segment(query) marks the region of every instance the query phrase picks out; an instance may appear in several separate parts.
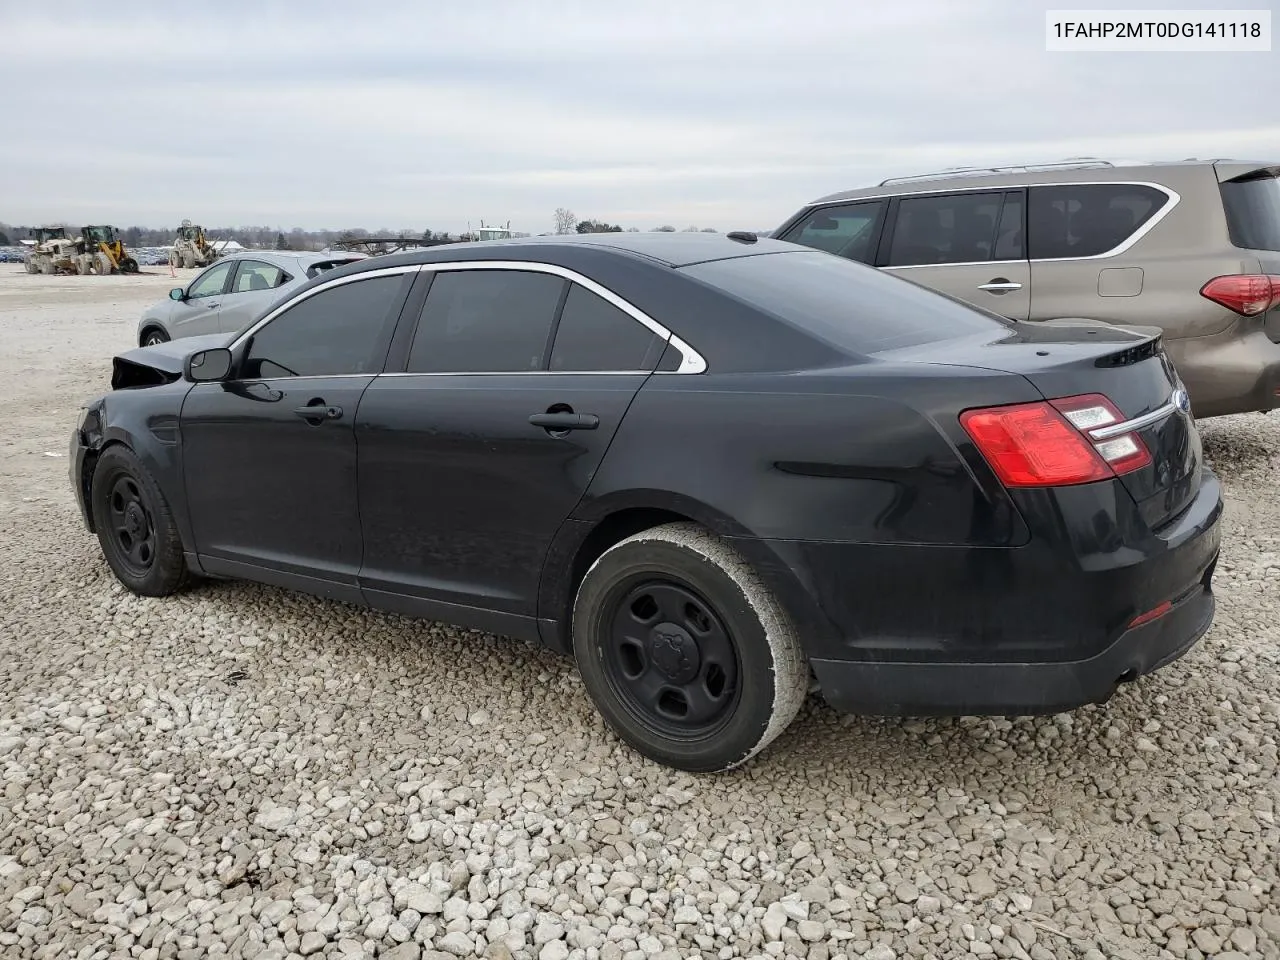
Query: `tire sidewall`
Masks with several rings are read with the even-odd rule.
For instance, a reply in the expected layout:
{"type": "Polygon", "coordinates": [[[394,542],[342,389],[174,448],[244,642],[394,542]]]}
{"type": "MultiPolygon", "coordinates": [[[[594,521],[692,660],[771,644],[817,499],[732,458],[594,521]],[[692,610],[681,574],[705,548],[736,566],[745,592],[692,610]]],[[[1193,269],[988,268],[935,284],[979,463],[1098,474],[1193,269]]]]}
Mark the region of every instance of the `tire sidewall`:
{"type": "Polygon", "coordinates": [[[685,544],[663,539],[646,539],[643,534],[616,545],[600,557],[584,577],[574,606],[573,631],[575,655],[584,684],[607,723],[622,739],[643,754],[667,765],[694,772],[715,772],[739,765],[761,748],[773,718],[777,693],[773,650],[765,626],[744,585],[706,554],[685,544]],[[648,579],[670,579],[695,591],[710,605],[732,637],[738,657],[738,689],[732,713],[714,732],[697,740],[676,740],[644,727],[612,687],[604,665],[603,646],[612,612],[630,588],[648,579]]]}

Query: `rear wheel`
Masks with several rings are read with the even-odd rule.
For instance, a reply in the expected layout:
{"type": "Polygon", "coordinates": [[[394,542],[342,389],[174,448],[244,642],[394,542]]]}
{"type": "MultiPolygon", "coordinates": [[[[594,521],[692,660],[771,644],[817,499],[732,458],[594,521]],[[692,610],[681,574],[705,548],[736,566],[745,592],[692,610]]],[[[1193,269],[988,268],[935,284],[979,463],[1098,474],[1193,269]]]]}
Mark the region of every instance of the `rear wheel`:
{"type": "Polygon", "coordinates": [[[187,579],[187,569],[179,535],[167,502],[150,474],[132,451],[117,445],[107,449],[97,461],[91,487],[91,504],[95,528],[107,563],[121,583],[137,595],[164,596],[178,591],[187,579]]]}
{"type": "Polygon", "coordinates": [[[183,252],[182,259],[184,268],[191,269],[196,266],[196,261],[194,255],[189,252],[183,252]]]}
{"type": "Polygon", "coordinates": [[[588,693],[610,726],[629,744],[649,758],[679,769],[702,772],[730,769],[751,759],[786,729],[802,705],[808,686],[808,666],[790,621],[759,577],[725,542],[694,524],[665,525],[627,538],[604,553],[584,576],[573,610],[574,652],[588,693]]]}

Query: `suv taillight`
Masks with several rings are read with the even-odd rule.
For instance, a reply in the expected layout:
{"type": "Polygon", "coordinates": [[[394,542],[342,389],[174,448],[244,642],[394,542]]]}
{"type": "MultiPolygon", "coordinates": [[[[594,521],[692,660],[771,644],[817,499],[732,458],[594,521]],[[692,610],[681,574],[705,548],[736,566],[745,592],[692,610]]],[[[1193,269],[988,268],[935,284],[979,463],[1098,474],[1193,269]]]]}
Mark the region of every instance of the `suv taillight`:
{"type": "Polygon", "coordinates": [[[1094,441],[1086,432],[1121,422],[1122,415],[1104,395],[1090,394],[1052,400],[964,411],[959,421],[1004,485],[1012,487],[1037,487],[1081,484],[1109,478],[1138,469],[1152,462],[1148,448],[1134,432],[1094,441]]]}
{"type": "Polygon", "coordinates": [[[1280,275],[1229,275],[1215,278],[1206,283],[1200,290],[1201,295],[1244,316],[1250,317],[1262,314],[1280,303],[1280,275]]]}

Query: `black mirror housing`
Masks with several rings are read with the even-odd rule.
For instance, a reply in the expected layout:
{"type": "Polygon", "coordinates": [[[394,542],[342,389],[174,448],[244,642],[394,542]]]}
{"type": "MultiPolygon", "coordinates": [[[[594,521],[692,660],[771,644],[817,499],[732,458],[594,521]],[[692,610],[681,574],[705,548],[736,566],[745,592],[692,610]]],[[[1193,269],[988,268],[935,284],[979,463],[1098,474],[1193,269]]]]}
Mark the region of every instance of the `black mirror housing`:
{"type": "Polygon", "coordinates": [[[181,287],[174,287],[169,292],[169,298],[176,301],[184,300],[186,296],[185,290],[181,287]]]}
{"type": "Polygon", "coordinates": [[[192,382],[214,382],[224,380],[230,372],[232,364],[232,352],[226,347],[208,349],[196,352],[187,357],[184,363],[184,378],[192,382]]]}

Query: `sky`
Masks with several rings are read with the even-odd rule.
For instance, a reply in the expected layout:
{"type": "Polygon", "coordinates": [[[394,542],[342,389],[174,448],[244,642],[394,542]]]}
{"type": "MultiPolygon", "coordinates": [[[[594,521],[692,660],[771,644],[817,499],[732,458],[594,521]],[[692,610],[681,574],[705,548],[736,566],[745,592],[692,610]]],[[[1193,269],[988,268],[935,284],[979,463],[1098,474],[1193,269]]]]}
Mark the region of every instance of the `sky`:
{"type": "MultiPolygon", "coordinates": [[[[1045,10],[1069,5],[1026,0],[474,0],[158,3],[0,0],[0,222],[69,221],[164,227],[186,218],[208,225],[461,230],[484,219],[534,234],[553,230],[555,208],[629,227],[770,229],[814,197],[896,176],[956,166],[1036,162],[1085,155],[1111,159],[1280,158],[1280,45],[1270,53],[1051,53],[1045,51],[1045,10]]],[[[1195,9],[1268,7],[1258,0],[1196,0],[1195,9]]],[[[1160,7],[1133,0],[1116,8],[1160,7]]]]}

